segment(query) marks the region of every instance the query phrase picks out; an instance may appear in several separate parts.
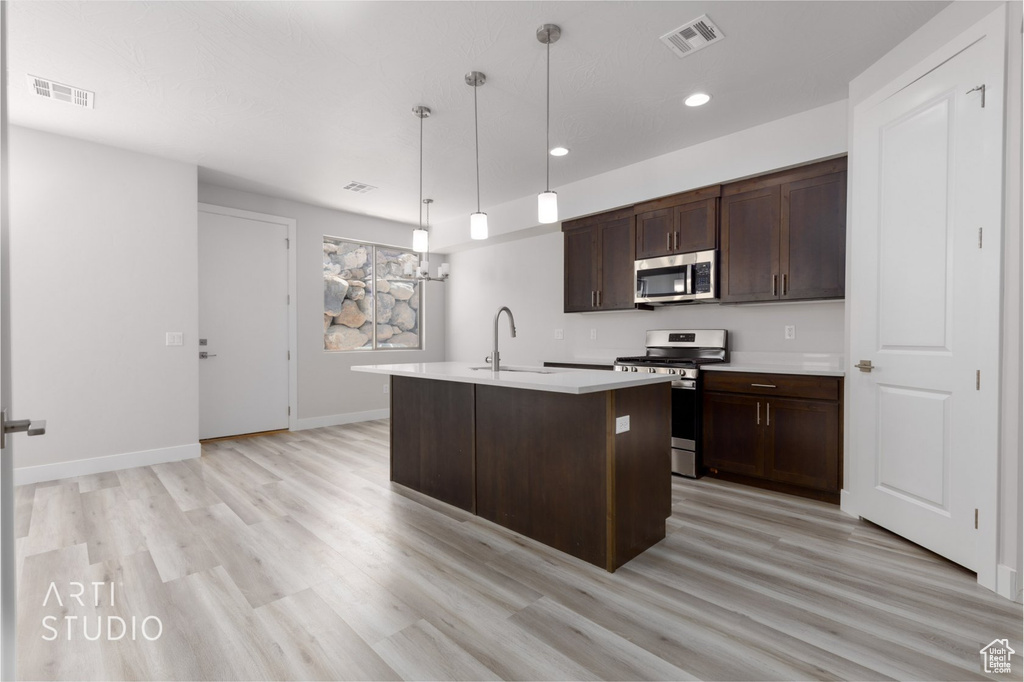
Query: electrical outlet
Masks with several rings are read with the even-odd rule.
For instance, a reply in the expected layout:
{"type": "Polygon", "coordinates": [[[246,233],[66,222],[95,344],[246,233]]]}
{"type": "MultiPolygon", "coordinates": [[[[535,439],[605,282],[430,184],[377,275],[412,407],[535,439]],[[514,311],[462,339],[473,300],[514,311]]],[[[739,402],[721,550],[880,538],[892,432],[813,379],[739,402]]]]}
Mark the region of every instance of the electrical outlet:
{"type": "Polygon", "coordinates": [[[787,340],[791,340],[795,339],[795,325],[786,325],[784,328],[784,338],[787,340]]]}
{"type": "Polygon", "coordinates": [[[384,383],[382,389],[384,394],[388,394],[389,392],[389,383],[384,383]]]}
{"type": "Polygon", "coordinates": [[[619,434],[627,432],[630,430],[630,419],[629,414],[625,416],[619,417],[616,418],[615,429],[615,433],[619,434]]]}
{"type": "Polygon", "coordinates": [[[596,328],[591,328],[590,331],[590,340],[597,340],[597,332],[596,328]]]}
{"type": "Polygon", "coordinates": [[[183,332],[167,332],[165,338],[165,346],[183,346],[183,332]]]}
{"type": "Polygon", "coordinates": [[[555,329],[554,332],[554,339],[559,340],[563,340],[564,338],[564,333],[563,329],[555,329]]]}

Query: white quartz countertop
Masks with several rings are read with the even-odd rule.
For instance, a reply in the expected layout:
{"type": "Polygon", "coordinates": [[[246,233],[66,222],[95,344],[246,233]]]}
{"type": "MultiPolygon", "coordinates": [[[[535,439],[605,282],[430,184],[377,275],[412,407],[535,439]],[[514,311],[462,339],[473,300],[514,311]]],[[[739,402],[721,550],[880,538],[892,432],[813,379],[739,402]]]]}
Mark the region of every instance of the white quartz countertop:
{"type": "Polygon", "coordinates": [[[501,371],[496,374],[482,363],[433,362],[429,363],[418,363],[352,366],[353,371],[399,376],[562,393],[583,394],[672,381],[672,375],[637,374],[598,370],[503,365],[501,371]]]}
{"type": "Polygon", "coordinates": [[[810,375],[821,376],[835,376],[840,377],[845,376],[845,372],[833,366],[817,365],[776,364],[740,363],[726,363],[702,365],[700,371],[765,373],[776,374],[810,375]]]}

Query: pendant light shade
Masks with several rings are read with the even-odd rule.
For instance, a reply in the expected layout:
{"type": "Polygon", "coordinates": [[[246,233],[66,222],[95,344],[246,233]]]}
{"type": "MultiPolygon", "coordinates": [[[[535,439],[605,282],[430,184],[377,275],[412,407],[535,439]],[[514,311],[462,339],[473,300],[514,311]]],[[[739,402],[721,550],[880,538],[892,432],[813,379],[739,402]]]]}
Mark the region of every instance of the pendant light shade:
{"type": "Polygon", "coordinates": [[[488,229],[487,214],[479,211],[471,214],[470,219],[470,235],[473,240],[484,240],[488,238],[488,229]]]}
{"type": "Polygon", "coordinates": [[[424,229],[420,228],[413,231],[413,237],[412,250],[419,253],[423,253],[427,252],[429,248],[428,241],[428,232],[424,229]]]}
{"type": "Polygon", "coordinates": [[[480,208],[479,150],[479,135],[477,101],[477,89],[486,82],[486,77],[482,72],[473,71],[465,75],[465,82],[474,88],[474,116],[476,163],[477,209],[470,217],[470,237],[475,240],[484,240],[488,238],[488,231],[487,214],[482,212],[480,208]]]}
{"type": "Polygon", "coordinates": [[[552,24],[545,24],[538,29],[536,34],[538,41],[546,45],[547,51],[546,88],[546,141],[545,150],[546,172],[546,190],[538,195],[538,221],[543,224],[556,223],[558,218],[557,194],[550,189],[550,158],[548,150],[550,149],[550,46],[560,38],[561,30],[559,26],[552,24]]]}
{"type": "Polygon", "coordinates": [[[548,190],[538,195],[538,221],[543,224],[548,224],[558,222],[557,192],[548,190]]]}

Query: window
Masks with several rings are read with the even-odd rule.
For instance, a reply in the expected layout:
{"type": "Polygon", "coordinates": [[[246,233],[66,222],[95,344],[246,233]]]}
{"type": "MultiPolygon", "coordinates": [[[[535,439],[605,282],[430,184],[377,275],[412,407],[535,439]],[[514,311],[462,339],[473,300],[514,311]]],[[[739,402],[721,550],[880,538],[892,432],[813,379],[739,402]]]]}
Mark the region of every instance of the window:
{"type": "Polygon", "coordinates": [[[421,325],[422,296],[420,282],[410,275],[406,275],[407,265],[414,268],[418,261],[418,253],[391,247],[324,236],[323,242],[324,306],[324,349],[330,351],[416,349],[422,348],[421,325]]]}

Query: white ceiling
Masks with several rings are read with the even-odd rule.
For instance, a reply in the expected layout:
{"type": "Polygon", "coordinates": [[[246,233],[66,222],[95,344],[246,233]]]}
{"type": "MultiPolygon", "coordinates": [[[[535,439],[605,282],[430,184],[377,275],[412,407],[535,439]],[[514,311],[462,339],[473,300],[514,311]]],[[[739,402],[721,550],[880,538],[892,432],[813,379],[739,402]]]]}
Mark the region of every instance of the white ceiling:
{"type": "Polygon", "coordinates": [[[472,90],[463,80],[468,70],[484,71],[488,83],[479,89],[482,209],[544,190],[544,47],[534,36],[539,24],[557,23],[563,38],[552,46],[552,142],[570,147],[571,155],[550,161],[553,187],[847,97],[848,82],[949,3],[920,1],[498,2],[9,2],[9,111],[11,123],[198,164],[202,180],[415,224],[418,214],[418,121],[410,109],[427,104],[435,114],[425,121],[425,195],[433,198],[432,223],[475,211],[472,90]],[[659,36],[706,12],[726,38],[682,60],[659,41],[659,36]],[[26,73],[96,91],[94,111],[36,97],[27,86],[26,73]],[[682,106],[683,97],[699,89],[714,95],[711,103],[697,110],[682,106]],[[340,189],[354,179],[380,188],[364,196],[340,189]]]}

